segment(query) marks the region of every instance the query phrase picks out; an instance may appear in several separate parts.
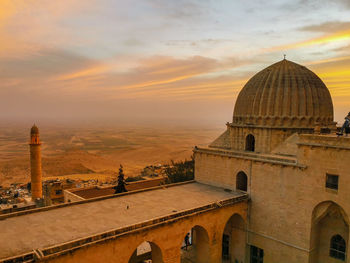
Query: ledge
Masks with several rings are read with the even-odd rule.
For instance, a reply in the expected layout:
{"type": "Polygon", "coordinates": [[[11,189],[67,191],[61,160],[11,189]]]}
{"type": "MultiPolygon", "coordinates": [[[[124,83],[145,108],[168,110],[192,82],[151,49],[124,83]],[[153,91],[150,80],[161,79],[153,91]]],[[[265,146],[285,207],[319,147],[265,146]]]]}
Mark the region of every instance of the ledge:
{"type": "Polygon", "coordinates": [[[298,168],[303,169],[308,168],[304,165],[300,164],[297,163],[297,159],[295,158],[285,158],[276,156],[252,153],[238,151],[226,150],[217,149],[201,148],[198,147],[193,150],[193,152],[198,153],[202,153],[215,155],[227,157],[232,158],[243,159],[248,160],[265,163],[276,165],[295,167],[298,168]]]}
{"type": "Polygon", "coordinates": [[[293,127],[279,126],[265,125],[247,124],[237,124],[229,123],[226,125],[231,127],[248,128],[265,129],[269,129],[288,130],[293,130],[298,131],[302,130],[304,131],[308,131],[311,133],[315,132],[314,131],[314,128],[310,127],[293,127]]]}
{"type": "Polygon", "coordinates": [[[298,146],[307,146],[312,148],[315,147],[319,147],[327,149],[327,148],[341,150],[350,150],[350,147],[342,146],[337,146],[321,144],[313,143],[297,143],[298,146]]]}
{"type": "Polygon", "coordinates": [[[339,136],[333,134],[327,135],[307,135],[303,134],[305,135],[300,135],[300,141],[297,143],[298,147],[302,146],[313,147],[317,147],[334,149],[341,150],[350,150],[350,137],[337,137],[339,136]]]}

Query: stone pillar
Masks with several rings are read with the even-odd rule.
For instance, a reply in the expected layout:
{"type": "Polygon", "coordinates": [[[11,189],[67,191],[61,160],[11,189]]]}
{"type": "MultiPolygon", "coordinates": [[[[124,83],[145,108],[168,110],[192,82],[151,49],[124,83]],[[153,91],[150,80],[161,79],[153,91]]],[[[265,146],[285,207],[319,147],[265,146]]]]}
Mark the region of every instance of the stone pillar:
{"type": "Polygon", "coordinates": [[[221,263],[222,261],[222,250],[221,252],[222,246],[222,238],[219,239],[221,240],[216,240],[218,241],[212,243],[210,247],[210,263],[221,263]]]}
{"type": "Polygon", "coordinates": [[[179,248],[175,246],[169,249],[166,249],[164,254],[163,255],[163,262],[166,263],[181,263],[181,249],[179,249],[179,248]]]}

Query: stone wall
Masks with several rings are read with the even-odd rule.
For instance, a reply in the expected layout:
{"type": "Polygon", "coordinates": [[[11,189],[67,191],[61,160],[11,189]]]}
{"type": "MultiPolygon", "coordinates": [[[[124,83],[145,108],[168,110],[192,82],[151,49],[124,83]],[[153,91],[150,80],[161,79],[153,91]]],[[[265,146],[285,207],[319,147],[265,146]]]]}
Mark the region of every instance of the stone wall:
{"type": "MultiPolygon", "coordinates": [[[[312,215],[316,206],[325,201],[331,201],[340,206],[345,212],[345,221],[350,211],[350,197],[349,193],[350,187],[349,165],[350,155],[350,138],[339,138],[332,136],[301,135],[300,142],[298,143],[297,166],[293,166],[264,162],[263,159],[257,161],[220,155],[216,154],[214,149],[212,153],[195,152],[195,179],[200,182],[235,190],[236,176],[239,171],[244,171],[248,177],[248,191],[251,199],[248,218],[248,237],[247,244],[264,249],[264,262],[274,263],[281,262],[295,263],[308,262],[314,248],[311,244],[312,215]],[[325,187],[327,173],[339,175],[339,190],[335,191],[325,187]]],[[[329,247],[322,246],[324,261],[312,261],[317,263],[330,262],[329,254],[329,247]]],[[[330,234],[323,237],[324,242],[329,244],[330,234]]],[[[344,240],[350,240],[347,235],[344,240]]],[[[348,257],[347,262],[350,262],[350,257],[348,257]]]]}
{"type": "Polygon", "coordinates": [[[65,203],[69,202],[73,202],[85,200],[85,199],[73,193],[68,190],[64,190],[63,192],[64,196],[64,201],[65,203]]]}
{"type": "MultiPolygon", "coordinates": [[[[91,187],[87,188],[82,188],[70,189],[69,191],[77,196],[78,196],[84,199],[89,199],[108,195],[112,195],[115,194],[114,184],[113,186],[102,187],[98,186],[91,187]]],[[[145,180],[133,182],[128,182],[125,188],[129,191],[133,191],[141,189],[149,188],[159,186],[165,184],[165,177],[160,177],[162,178],[158,178],[145,180]]],[[[66,198],[65,201],[67,200],[66,198]]]]}
{"type": "Polygon", "coordinates": [[[185,236],[193,227],[198,226],[202,227],[208,233],[209,241],[210,258],[206,258],[204,262],[210,262],[221,263],[221,255],[222,237],[224,230],[226,224],[233,214],[237,214],[246,220],[247,208],[247,202],[241,202],[233,205],[225,206],[205,212],[201,212],[171,221],[168,221],[147,227],[128,232],[119,236],[95,243],[70,250],[46,259],[45,262],[62,263],[75,262],[73,263],[86,262],[124,263],[129,261],[137,247],[141,244],[146,241],[156,245],[160,248],[164,263],[179,263],[181,256],[181,247],[185,236]]]}

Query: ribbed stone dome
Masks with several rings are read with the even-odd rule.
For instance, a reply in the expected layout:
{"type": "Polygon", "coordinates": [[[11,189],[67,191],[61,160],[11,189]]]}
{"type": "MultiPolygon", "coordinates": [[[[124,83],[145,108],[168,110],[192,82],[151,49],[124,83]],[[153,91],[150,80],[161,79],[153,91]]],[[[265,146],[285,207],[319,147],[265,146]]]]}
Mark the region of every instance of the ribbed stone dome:
{"type": "Polygon", "coordinates": [[[233,117],[233,124],[246,124],[267,126],[290,127],[311,128],[317,125],[327,127],[334,126],[333,117],[333,106],[331,97],[327,88],[320,78],[314,73],[305,67],[285,59],[264,69],[251,78],[243,88],[239,94],[235,105],[233,117]]]}

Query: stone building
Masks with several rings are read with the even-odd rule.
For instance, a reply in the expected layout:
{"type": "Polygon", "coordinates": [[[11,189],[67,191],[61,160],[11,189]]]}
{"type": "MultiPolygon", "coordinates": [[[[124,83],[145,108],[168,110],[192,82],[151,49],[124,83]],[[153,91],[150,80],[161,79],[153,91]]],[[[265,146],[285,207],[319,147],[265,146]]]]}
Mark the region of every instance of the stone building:
{"type": "Polygon", "coordinates": [[[332,101],[327,87],[314,73],[302,66],[289,61],[283,60],[263,70],[250,79],[239,94],[234,110],[232,122],[226,124],[226,131],[207,147],[194,147],[195,181],[143,189],[120,194],[75,201],[70,203],[24,211],[14,214],[0,215],[0,262],[104,262],[137,263],[141,262],[166,263],[224,263],[329,263],[350,262],[348,255],[350,198],[348,194],[350,182],[348,164],[350,157],[350,138],[336,136],[332,101]],[[190,232],[191,240],[188,250],[184,249],[184,237],[190,232]],[[148,247],[145,253],[141,251],[148,247]]]}
{"type": "Polygon", "coordinates": [[[250,198],[248,217],[242,228],[245,233],[239,236],[228,235],[224,238],[224,242],[242,243],[240,254],[233,250],[222,251],[233,262],[302,262],[317,263],[350,261],[348,256],[350,197],[349,193],[350,187],[349,167],[350,153],[350,138],[335,137],[335,124],[333,120],[333,108],[330,93],[318,76],[305,67],[287,60],[283,60],[266,68],[251,78],[241,91],[235,104],[232,122],[226,124],[226,131],[208,147],[195,149],[195,178],[197,182],[235,190],[240,190],[248,193],[250,198]]]}
{"type": "Polygon", "coordinates": [[[65,202],[64,195],[64,191],[68,191],[67,190],[76,188],[76,182],[73,180],[65,179],[67,180],[62,180],[56,179],[58,180],[47,180],[43,182],[43,192],[44,202],[45,206],[47,206],[55,204],[63,203],[65,202]]]}

